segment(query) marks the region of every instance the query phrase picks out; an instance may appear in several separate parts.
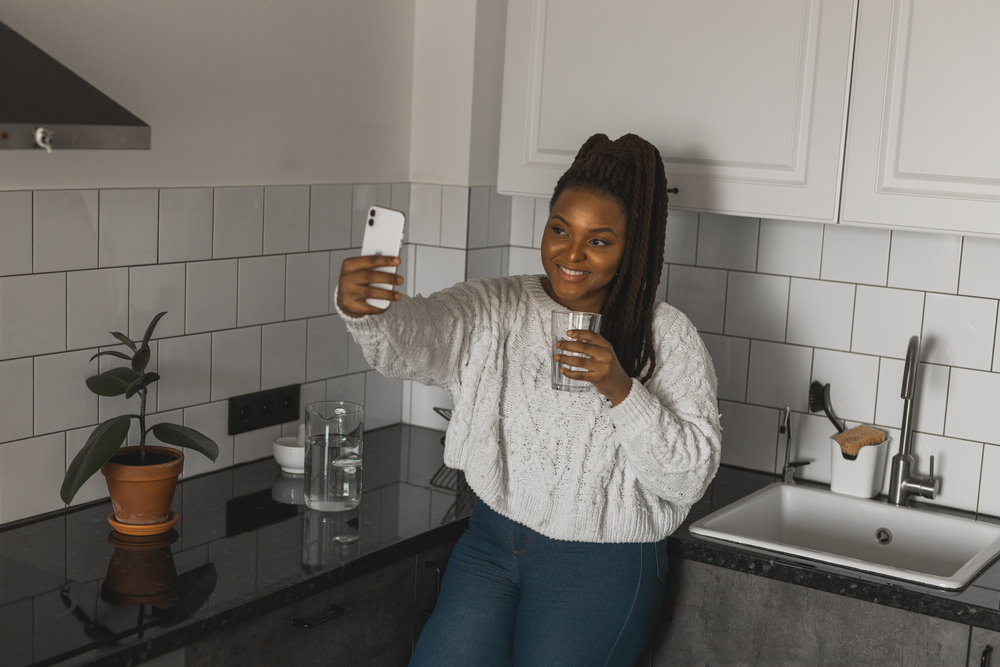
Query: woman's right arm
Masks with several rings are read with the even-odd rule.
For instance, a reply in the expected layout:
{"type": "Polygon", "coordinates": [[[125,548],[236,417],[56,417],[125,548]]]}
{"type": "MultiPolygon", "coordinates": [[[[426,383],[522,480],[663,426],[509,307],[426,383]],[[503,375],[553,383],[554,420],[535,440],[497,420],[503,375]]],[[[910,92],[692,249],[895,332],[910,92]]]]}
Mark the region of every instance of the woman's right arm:
{"type": "Polygon", "coordinates": [[[457,382],[462,357],[467,351],[470,328],[467,324],[475,319],[476,305],[471,293],[460,285],[434,294],[429,297],[407,297],[395,291],[374,287],[373,283],[402,285],[403,277],[374,270],[381,266],[399,266],[398,258],[370,256],[351,258],[344,261],[338,283],[336,303],[350,333],[361,346],[366,360],[377,370],[388,377],[418,380],[423,383],[448,388],[457,382]],[[381,309],[366,303],[367,298],[390,300],[389,308],[381,309]]]}

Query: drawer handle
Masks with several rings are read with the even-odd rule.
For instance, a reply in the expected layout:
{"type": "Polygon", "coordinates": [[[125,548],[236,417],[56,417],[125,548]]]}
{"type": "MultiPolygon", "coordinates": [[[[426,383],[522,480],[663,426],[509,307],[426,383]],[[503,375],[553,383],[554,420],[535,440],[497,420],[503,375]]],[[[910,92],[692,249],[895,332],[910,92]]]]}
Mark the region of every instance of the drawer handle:
{"type": "Polygon", "coordinates": [[[981,659],[980,667],[989,667],[991,660],[991,656],[993,649],[992,645],[987,644],[983,651],[981,659]]]}
{"type": "Polygon", "coordinates": [[[291,620],[292,625],[301,628],[310,629],[318,626],[326,622],[334,619],[344,614],[346,610],[334,604],[330,604],[323,612],[314,617],[305,619],[295,618],[291,620]]]}
{"type": "Polygon", "coordinates": [[[679,192],[679,188],[673,187],[675,188],[668,188],[667,191],[670,194],[678,194],[679,192]]]}

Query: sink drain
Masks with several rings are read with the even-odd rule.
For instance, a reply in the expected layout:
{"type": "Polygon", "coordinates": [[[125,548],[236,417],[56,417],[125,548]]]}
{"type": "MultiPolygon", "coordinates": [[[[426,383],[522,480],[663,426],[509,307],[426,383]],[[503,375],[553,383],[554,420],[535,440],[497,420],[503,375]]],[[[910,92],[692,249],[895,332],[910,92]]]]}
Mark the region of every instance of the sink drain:
{"type": "Polygon", "coordinates": [[[885,545],[889,544],[892,540],[892,534],[890,530],[884,527],[878,529],[875,535],[876,541],[880,544],[885,545]]]}

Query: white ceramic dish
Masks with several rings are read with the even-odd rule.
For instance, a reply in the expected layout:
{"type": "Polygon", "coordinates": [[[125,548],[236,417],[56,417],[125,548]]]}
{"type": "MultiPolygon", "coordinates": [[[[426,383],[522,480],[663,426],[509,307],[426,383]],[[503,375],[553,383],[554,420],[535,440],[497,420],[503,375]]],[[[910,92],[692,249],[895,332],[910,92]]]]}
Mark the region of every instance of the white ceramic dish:
{"type": "Polygon", "coordinates": [[[273,442],[272,447],[273,456],[283,472],[289,473],[300,474],[304,473],[304,447],[300,446],[296,437],[290,436],[279,438],[273,442]]]}
{"type": "Polygon", "coordinates": [[[1000,554],[1000,525],[916,508],[894,506],[877,500],[863,499],[803,486],[774,483],[690,525],[691,534],[750,546],[943,589],[956,590],[963,588],[1000,554]]]}

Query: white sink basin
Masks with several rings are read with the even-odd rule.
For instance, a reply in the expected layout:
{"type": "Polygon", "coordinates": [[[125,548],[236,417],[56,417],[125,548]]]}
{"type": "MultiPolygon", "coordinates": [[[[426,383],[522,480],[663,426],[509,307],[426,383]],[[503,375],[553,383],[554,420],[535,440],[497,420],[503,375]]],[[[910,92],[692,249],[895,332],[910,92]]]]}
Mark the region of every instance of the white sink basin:
{"type": "Polygon", "coordinates": [[[774,483],[692,524],[689,531],[695,535],[731,542],[948,590],[962,589],[1000,553],[1000,526],[920,509],[893,506],[882,502],[851,497],[816,488],[774,483]],[[881,529],[887,529],[892,541],[882,545],[878,538],[881,529]]]}

